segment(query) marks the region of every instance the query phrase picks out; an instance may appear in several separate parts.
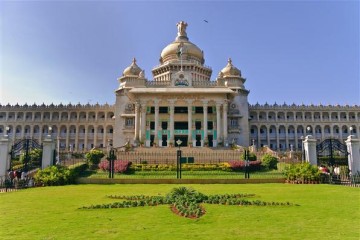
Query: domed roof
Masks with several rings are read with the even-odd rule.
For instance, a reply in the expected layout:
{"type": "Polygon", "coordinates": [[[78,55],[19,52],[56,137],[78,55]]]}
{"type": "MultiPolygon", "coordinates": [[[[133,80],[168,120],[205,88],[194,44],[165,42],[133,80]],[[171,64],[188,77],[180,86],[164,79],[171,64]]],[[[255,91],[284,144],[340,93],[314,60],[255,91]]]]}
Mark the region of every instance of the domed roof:
{"type": "Polygon", "coordinates": [[[139,75],[142,71],[142,69],[136,64],[136,60],[137,59],[133,58],[132,64],[123,71],[123,76],[139,76],[139,75]]]}
{"type": "Polygon", "coordinates": [[[219,75],[221,75],[223,77],[232,76],[236,76],[241,77],[241,71],[237,68],[234,66],[233,66],[231,58],[229,58],[228,63],[220,72],[219,75]]]}
{"type": "Polygon", "coordinates": [[[199,63],[204,63],[204,55],[202,50],[194,44],[193,43],[189,41],[186,31],[187,23],[186,23],[182,21],[177,24],[178,28],[178,33],[176,38],[174,42],[171,43],[162,50],[161,55],[160,62],[163,63],[172,60],[178,60],[180,59],[180,55],[183,55],[183,60],[195,60],[201,62],[199,63]]]}

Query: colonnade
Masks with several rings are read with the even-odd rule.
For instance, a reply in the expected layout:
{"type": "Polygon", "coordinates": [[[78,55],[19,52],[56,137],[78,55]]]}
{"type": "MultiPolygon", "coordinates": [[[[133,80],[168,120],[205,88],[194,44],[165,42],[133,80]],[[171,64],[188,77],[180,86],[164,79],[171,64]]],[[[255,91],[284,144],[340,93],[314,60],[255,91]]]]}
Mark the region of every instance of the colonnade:
{"type": "MultiPolygon", "coordinates": [[[[188,129],[187,134],[188,142],[194,146],[196,141],[193,137],[193,116],[193,107],[203,107],[202,116],[202,129],[203,135],[201,141],[202,147],[208,139],[208,132],[209,134],[208,123],[209,118],[208,113],[208,107],[216,106],[216,138],[213,139],[213,146],[216,146],[220,141],[227,145],[228,143],[228,126],[227,122],[228,116],[228,101],[219,101],[215,102],[206,100],[201,101],[201,105],[189,99],[190,100],[186,100],[188,129]]],[[[159,107],[168,107],[169,127],[168,125],[169,134],[168,143],[175,143],[174,134],[176,129],[174,128],[175,118],[175,107],[184,107],[181,105],[177,105],[176,99],[169,99],[166,106],[160,106],[160,100],[156,99],[151,105],[144,101],[137,101],[135,104],[135,128],[134,141],[146,143],[147,146],[150,146],[150,140],[146,135],[146,123],[148,114],[147,111],[147,107],[154,107],[154,130],[155,134],[154,142],[159,144],[161,147],[161,139],[158,138],[158,134],[160,129],[160,118],[159,107]]]]}

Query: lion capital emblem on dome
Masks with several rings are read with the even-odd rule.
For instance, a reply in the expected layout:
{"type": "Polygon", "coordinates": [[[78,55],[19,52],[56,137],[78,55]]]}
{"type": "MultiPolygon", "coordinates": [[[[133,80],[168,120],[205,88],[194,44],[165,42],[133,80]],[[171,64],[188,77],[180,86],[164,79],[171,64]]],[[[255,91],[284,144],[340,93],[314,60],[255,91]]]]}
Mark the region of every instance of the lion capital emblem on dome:
{"type": "Polygon", "coordinates": [[[177,23],[178,32],[178,36],[185,36],[185,37],[187,36],[186,29],[186,28],[188,25],[186,22],[182,21],[181,21],[177,23]]]}

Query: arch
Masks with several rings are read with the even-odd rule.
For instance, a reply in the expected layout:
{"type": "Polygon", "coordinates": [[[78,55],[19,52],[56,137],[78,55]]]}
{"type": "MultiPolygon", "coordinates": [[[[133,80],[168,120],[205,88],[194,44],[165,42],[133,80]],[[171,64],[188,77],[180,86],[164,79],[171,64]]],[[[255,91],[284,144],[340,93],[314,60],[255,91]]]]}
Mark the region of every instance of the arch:
{"type": "Polygon", "coordinates": [[[39,112],[35,112],[34,115],[34,120],[36,121],[40,121],[41,119],[41,113],[39,112]]]}
{"type": "Polygon", "coordinates": [[[312,119],[312,115],[311,112],[305,112],[304,117],[305,115],[304,119],[305,117],[305,120],[311,120],[312,119]]]}
{"type": "Polygon", "coordinates": [[[340,112],[340,120],[346,120],[344,121],[348,120],[347,117],[347,116],[346,112],[340,112]]]}
{"type": "Polygon", "coordinates": [[[19,120],[23,120],[24,118],[24,113],[22,112],[17,112],[17,116],[16,120],[18,121],[19,120]]]}
{"type": "Polygon", "coordinates": [[[259,120],[264,120],[262,119],[266,120],[266,113],[262,111],[260,112],[258,118],[259,116],[259,120]]]}
{"type": "Polygon", "coordinates": [[[6,112],[0,112],[0,120],[5,120],[6,116],[6,112]]]}
{"type": "Polygon", "coordinates": [[[114,113],[112,111],[108,111],[110,112],[107,112],[107,119],[112,119],[114,117],[114,113]]]}
{"type": "Polygon", "coordinates": [[[296,129],[297,133],[299,137],[302,135],[304,136],[305,134],[305,129],[302,125],[298,125],[296,129]]]}
{"type": "Polygon", "coordinates": [[[356,119],[356,114],[353,112],[349,112],[349,120],[351,121],[355,121],[356,119]]]}
{"type": "Polygon", "coordinates": [[[258,116],[257,112],[253,111],[251,111],[250,114],[250,118],[255,121],[258,121],[258,116]]]}
{"type": "Polygon", "coordinates": [[[285,120],[285,113],[283,112],[278,112],[277,115],[277,119],[280,120],[285,120]]]}
{"type": "Polygon", "coordinates": [[[60,135],[59,133],[60,137],[66,137],[67,131],[68,133],[67,126],[65,125],[61,125],[60,130],[60,135]]]}
{"type": "Polygon", "coordinates": [[[53,112],[52,116],[52,120],[56,121],[60,120],[59,117],[60,116],[59,112],[53,112]]]}
{"type": "Polygon", "coordinates": [[[320,112],[314,112],[314,120],[320,120],[321,118],[320,112]]]}
{"type": "Polygon", "coordinates": [[[331,127],[329,125],[325,125],[323,129],[325,139],[326,138],[330,138],[331,136],[331,127]]]}
{"type": "Polygon", "coordinates": [[[330,119],[330,115],[329,112],[323,112],[322,115],[322,119],[325,120],[329,120],[330,119]]]}
{"type": "Polygon", "coordinates": [[[338,113],[336,112],[332,112],[331,115],[331,120],[333,121],[337,121],[338,119],[338,113]]]}
{"type": "Polygon", "coordinates": [[[98,120],[104,120],[105,118],[105,113],[102,111],[101,111],[97,113],[98,117],[98,120]]]}
{"type": "Polygon", "coordinates": [[[31,129],[30,125],[25,125],[24,128],[24,137],[29,138],[31,137],[31,129]]]}
{"type": "Polygon", "coordinates": [[[33,113],[31,112],[26,112],[25,115],[25,121],[29,121],[32,120],[33,116],[33,113]]]}
{"type": "Polygon", "coordinates": [[[46,121],[50,120],[50,112],[44,112],[43,115],[43,120],[48,120],[46,121]]]}
{"type": "Polygon", "coordinates": [[[79,119],[83,121],[86,120],[86,112],[83,112],[83,111],[79,113],[79,119]]]}
{"type": "Polygon", "coordinates": [[[341,134],[342,132],[343,137],[347,134],[349,133],[348,128],[348,126],[344,125],[343,125],[341,129],[341,134]]]}
{"type": "Polygon", "coordinates": [[[296,112],[295,118],[297,119],[295,120],[303,120],[303,112],[296,112]]]}
{"type": "Polygon", "coordinates": [[[276,120],[276,116],[275,112],[271,111],[268,113],[268,120],[271,121],[275,121],[276,120]]]}
{"type": "Polygon", "coordinates": [[[70,120],[72,121],[76,121],[78,116],[77,112],[71,112],[70,115],[70,120]]]}
{"type": "Polygon", "coordinates": [[[339,126],[335,125],[333,127],[333,137],[338,138],[339,138],[340,134],[340,130],[339,126]]]}
{"type": "Polygon", "coordinates": [[[287,120],[289,121],[293,121],[294,119],[294,113],[292,112],[287,112],[286,115],[287,120]]]}
{"type": "Polygon", "coordinates": [[[88,118],[90,120],[95,120],[96,118],[96,113],[92,111],[90,113],[89,111],[88,118]]]}
{"type": "Polygon", "coordinates": [[[67,121],[68,120],[68,116],[69,116],[68,112],[61,112],[60,119],[61,117],[61,121],[67,121]]]}

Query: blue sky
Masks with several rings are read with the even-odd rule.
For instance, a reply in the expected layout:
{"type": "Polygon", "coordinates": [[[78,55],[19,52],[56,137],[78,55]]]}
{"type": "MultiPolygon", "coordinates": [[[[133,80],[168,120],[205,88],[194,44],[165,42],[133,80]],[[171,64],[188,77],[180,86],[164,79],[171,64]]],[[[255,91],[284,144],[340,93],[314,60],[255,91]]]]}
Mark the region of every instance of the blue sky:
{"type": "Polygon", "coordinates": [[[213,81],[231,56],[234,65],[240,69],[247,80],[245,86],[250,90],[249,103],[253,103],[323,104],[360,105],[359,42],[359,1],[169,1],[5,1],[0,1],[0,104],[30,104],[89,103],[115,103],[114,91],[118,86],[117,79],[125,68],[130,65],[132,58],[136,56],[138,65],[145,70],[146,77],[152,80],[151,69],[159,64],[160,53],[164,47],[175,39],[177,30],[176,23],[182,19],[188,23],[187,31],[189,39],[205,52],[205,64],[213,68],[213,81]]]}

